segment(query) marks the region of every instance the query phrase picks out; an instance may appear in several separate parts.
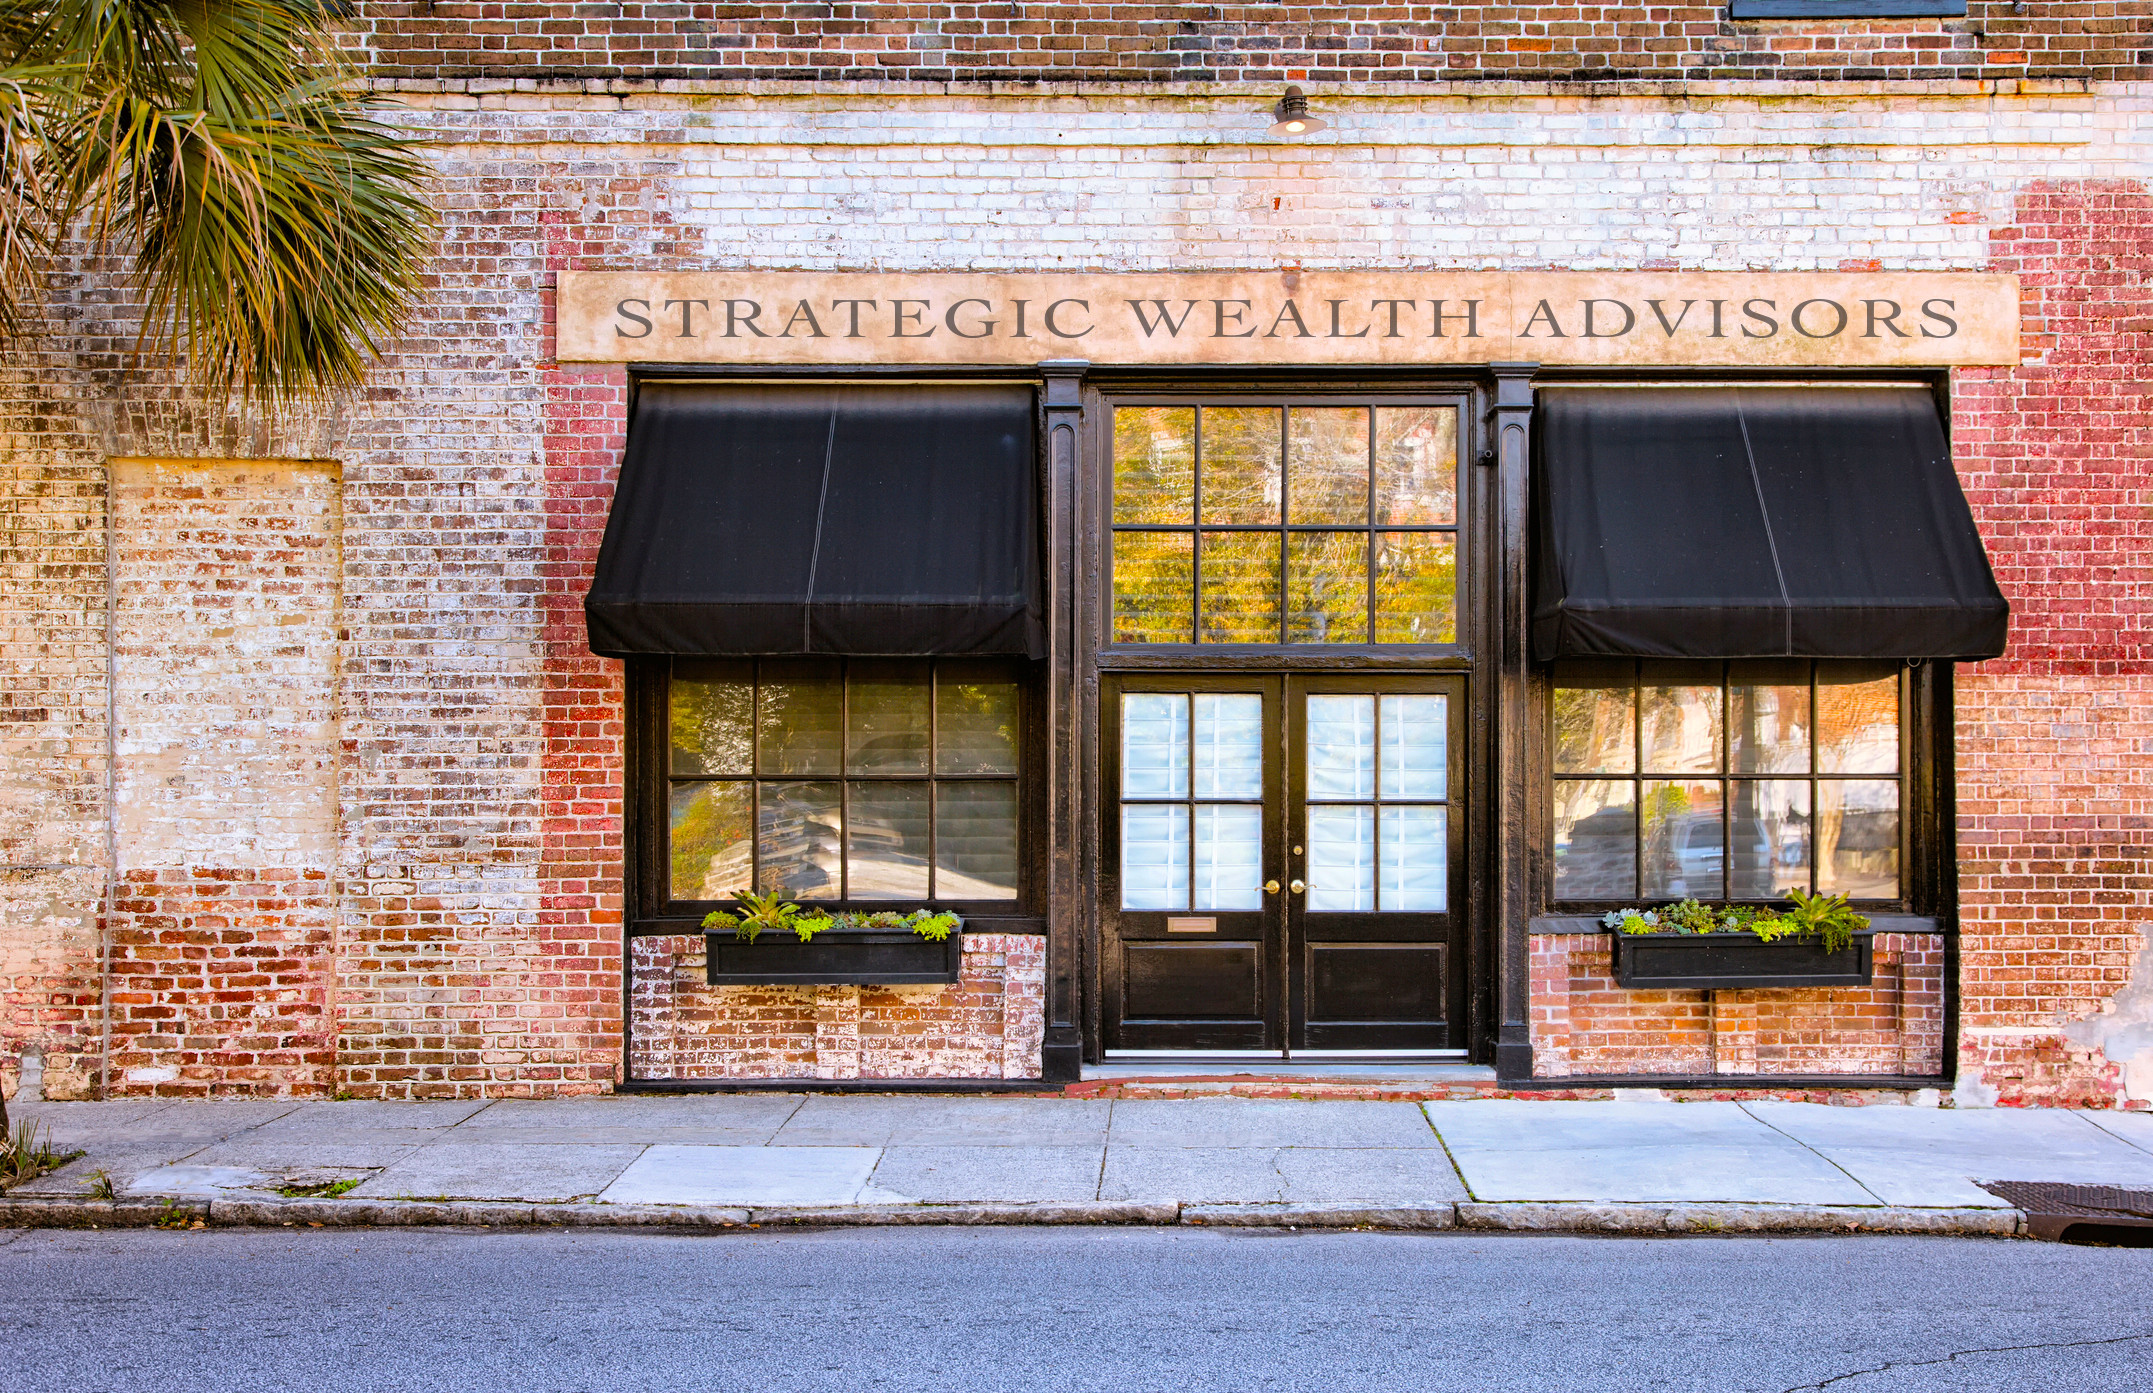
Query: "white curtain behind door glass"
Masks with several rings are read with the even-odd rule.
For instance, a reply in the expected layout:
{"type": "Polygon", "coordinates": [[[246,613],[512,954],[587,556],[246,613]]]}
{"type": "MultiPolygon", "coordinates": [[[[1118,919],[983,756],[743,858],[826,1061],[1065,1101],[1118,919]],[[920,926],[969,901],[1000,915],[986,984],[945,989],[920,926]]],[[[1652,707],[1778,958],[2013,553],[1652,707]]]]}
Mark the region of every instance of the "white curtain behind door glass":
{"type": "Polygon", "coordinates": [[[1129,693],[1122,698],[1122,748],[1121,899],[1123,909],[1247,911],[1261,909],[1263,758],[1262,696],[1252,693],[1129,693]]]}
{"type": "Polygon", "coordinates": [[[1307,760],[1307,910],[1318,913],[1443,913],[1449,910],[1447,878],[1447,698],[1439,695],[1320,695],[1307,698],[1305,713],[1307,760]]]}

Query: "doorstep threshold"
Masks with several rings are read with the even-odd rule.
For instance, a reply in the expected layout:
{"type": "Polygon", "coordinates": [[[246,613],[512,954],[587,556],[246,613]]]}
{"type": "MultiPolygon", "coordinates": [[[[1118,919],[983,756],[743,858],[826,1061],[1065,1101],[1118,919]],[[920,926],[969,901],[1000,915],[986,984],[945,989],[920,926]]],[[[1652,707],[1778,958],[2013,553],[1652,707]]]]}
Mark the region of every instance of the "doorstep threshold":
{"type": "Polygon", "coordinates": [[[1146,1081],[1259,1079],[1264,1080],[1332,1080],[1377,1083],[1419,1084],[1442,1083],[1495,1083],[1497,1074],[1492,1066],[1453,1062],[1411,1063],[1381,1059],[1361,1062],[1194,1057],[1172,1060],[1110,1060],[1101,1064],[1085,1064],[1081,1073],[1081,1081],[1146,1081]]]}

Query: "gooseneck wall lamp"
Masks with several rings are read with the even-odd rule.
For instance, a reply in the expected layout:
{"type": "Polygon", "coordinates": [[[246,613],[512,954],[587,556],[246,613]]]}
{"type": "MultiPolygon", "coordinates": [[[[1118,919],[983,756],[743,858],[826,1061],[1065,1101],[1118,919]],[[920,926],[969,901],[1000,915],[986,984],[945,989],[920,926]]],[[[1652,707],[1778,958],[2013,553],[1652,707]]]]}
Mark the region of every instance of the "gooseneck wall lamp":
{"type": "Polygon", "coordinates": [[[1306,95],[1298,85],[1289,85],[1273,109],[1274,121],[1269,133],[1276,138],[1289,139],[1301,137],[1324,129],[1328,123],[1309,113],[1306,95]]]}

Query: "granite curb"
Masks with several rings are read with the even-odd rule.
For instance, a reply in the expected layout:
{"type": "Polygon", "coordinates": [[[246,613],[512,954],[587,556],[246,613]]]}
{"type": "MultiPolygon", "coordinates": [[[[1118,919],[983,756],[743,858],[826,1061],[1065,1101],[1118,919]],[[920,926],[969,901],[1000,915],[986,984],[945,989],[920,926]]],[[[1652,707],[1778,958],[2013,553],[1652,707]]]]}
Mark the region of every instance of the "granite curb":
{"type": "Polygon", "coordinates": [[[287,1199],[266,1196],[146,1197],[107,1201],[61,1197],[0,1200],[0,1228],[146,1227],[195,1221],[234,1227],[389,1227],[422,1226],[517,1227],[630,1227],[704,1230],[773,1227],[1104,1225],[1503,1231],[1545,1233],[1728,1235],[1766,1233],[1859,1234],[2014,1237],[2026,1234],[2026,1217],[2019,1209],[1785,1205],[1726,1203],[1465,1202],[1428,1205],[1364,1204],[1206,1204],[1106,1202],[807,1206],[781,1207],[419,1200],[287,1199]]]}

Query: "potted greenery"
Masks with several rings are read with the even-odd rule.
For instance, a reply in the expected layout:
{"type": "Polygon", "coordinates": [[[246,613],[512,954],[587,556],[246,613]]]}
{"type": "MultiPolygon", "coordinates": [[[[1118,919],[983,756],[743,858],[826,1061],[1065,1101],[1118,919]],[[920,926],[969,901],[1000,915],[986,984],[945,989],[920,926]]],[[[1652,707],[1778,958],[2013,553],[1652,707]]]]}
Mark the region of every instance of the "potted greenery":
{"type": "Polygon", "coordinates": [[[1873,979],[1873,930],[1867,917],[1849,908],[1844,896],[1810,895],[1795,889],[1787,907],[1741,905],[1713,907],[1689,899],[1652,909],[1627,908],[1608,913],[1601,921],[1612,937],[1615,978],[1622,987],[1637,989],[1726,989],[1866,985],[1873,979]]]}
{"type": "Polygon", "coordinates": [[[714,985],[789,984],[945,984],[957,981],[961,964],[963,920],[951,911],[836,912],[801,907],[777,894],[759,895],[741,890],[734,895],[739,908],[715,910],[704,918],[708,981],[714,985]]]}

